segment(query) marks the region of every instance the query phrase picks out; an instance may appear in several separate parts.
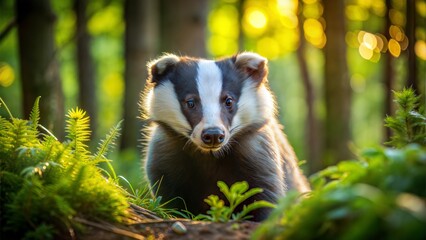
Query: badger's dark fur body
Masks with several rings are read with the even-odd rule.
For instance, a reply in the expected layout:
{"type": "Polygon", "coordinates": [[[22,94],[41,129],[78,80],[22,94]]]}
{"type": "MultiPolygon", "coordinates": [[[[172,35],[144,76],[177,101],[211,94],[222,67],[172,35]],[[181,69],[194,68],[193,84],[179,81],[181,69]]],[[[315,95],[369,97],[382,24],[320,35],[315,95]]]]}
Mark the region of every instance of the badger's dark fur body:
{"type": "MultiPolygon", "coordinates": [[[[259,187],[264,191],[247,201],[264,200],[275,202],[290,189],[296,189],[302,192],[308,191],[309,187],[297,164],[297,159],[277,120],[274,99],[267,85],[267,62],[265,58],[253,53],[242,53],[233,57],[217,61],[211,61],[166,55],[149,64],[150,75],[143,102],[145,116],[152,121],[147,138],[145,169],[150,183],[159,196],[163,196],[163,202],[179,197],[184,199],[187,209],[194,214],[205,213],[208,207],[203,200],[211,194],[220,195],[216,182],[220,180],[230,185],[237,181],[248,181],[250,188],[259,187]]],[[[261,209],[253,213],[255,220],[263,220],[268,214],[270,209],[261,209]]],[[[170,206],[185,209],[183,202],[178,199],[170,202],[170,206]]]]}

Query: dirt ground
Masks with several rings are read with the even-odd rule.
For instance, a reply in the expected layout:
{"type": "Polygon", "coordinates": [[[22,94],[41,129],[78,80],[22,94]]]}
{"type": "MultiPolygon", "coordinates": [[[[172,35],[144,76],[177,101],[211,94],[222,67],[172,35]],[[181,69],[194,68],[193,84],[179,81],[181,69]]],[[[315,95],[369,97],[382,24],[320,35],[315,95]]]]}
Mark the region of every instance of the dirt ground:
{"type": "Polygon", "coordinates": [[[209,240],[219,240],[223,239],[230,240],[239,240],[250,239],[251,234],[260,223],[248,221],[238,222],[218,223],[202,221],[193,221],[186,219],[177,219],[165,220],[160,218],[153,213],[145,209],[132,204],[131,207],[133,222],[126,225],[116,225],[106,222],[94,222],[79,218],[74,219],[85,227],[83,234],[79,234],[71,239],[94,240],[111,240],[134,239],[157,239],[164,240],[169,239],[173,240],[184,239],[209,240]]]}
{"type": "Polygon", "coordinates": [[[170,239],[174,240],[183,239],[217,240],[226,239],[232,240],[249,239],[252,232],[257,227],[259,223],[246,221],[247,222],[233,223],[215,223],[209,222],[191,221],[184,219],[178,219],[174,220],[160,220],[144,222],[121,227],[104,225],[100,226],[90,226],[85,235],[77,237],[78,239],[93,240],[110,240],[133,239],[170,239]],[[173,225],[174,223],[176,226],[176,222],[180,222],[186,230],[184,233],[177,231],[173,225]]]}

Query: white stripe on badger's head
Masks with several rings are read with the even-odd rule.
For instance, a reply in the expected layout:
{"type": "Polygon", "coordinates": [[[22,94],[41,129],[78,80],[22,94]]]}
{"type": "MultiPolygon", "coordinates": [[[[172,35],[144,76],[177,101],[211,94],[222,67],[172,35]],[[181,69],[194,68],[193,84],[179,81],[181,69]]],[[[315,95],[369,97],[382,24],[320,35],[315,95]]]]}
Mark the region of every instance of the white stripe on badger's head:
{"type": "Polygon", "coordinates": [[[202,119],[194,128],[191,138],[192,141],[203,150],[217,150],[227,143],[229,137],[229,133],[222,120],[222,101],[221,103],[222,95],[222,74],[221,70],[214,61],[204,60],[200,60],[198,63],[198,73],[196,78],[199,97],[202,105],[202,119]],[[209,137],[206,131],[216,132],[216,134],[222,134],[220,141],[215,143],[214,134],[209,137]],[[206,142],[206,135],[209,142],[210,139],[213,143],[206,142]]]}
{"type": "Polygon", "coordinates": [[[220,99],[222,91],[222,73],[218,66],[216,65],[214,61],[202,60],[198,62],[198,71],[197,82],[198,90],[201,101],[203,108],[203,121],[206,128],[212,127],[216,127],[221,124],[221,110],[220,99]]]}

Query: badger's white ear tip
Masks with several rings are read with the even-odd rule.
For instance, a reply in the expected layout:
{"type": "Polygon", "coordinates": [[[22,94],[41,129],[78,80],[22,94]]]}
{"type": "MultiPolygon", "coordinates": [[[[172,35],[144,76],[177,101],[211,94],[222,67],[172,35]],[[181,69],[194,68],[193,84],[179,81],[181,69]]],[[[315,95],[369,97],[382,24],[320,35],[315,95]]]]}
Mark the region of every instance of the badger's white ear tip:
{"type": "Polygon", "coordinates": [[[241,52],[243,53],[239,53],[237,56],[237,58],[241,57],[242,58],[250,58],[265,59],[266,61],[266,58],[262,56],[257,53],[253,52],[241,52]]]}
{"type": "Polygon", "coordinates": [[[149,64],[146,64],[150,67],[162,62],[166,63],[177,62],[179,61],[179,57],[173,54],[165,53],[162,56],[147,63],[149,64]]]}
{"type": "Polygon", "coordinates": [[[256,53],[252,52],[245,52],[238,54],[236,57],[236,62],[237,64],[246,65],[250,66],[254,68],[257,68],[258,65],[262,63],[267,63],[267,59],[264,57],[256,53]]]}
{"type": "Polygon", "coordinates": [[[180,58],[174,54],[164,53],[162,56],[152,61],[151,61],[147,64],[148,66],[148,68],[152,68],[154,66],[156,67],[158,72],[161,73],[169,66],[175,64],[180,61],[180,58]]]}

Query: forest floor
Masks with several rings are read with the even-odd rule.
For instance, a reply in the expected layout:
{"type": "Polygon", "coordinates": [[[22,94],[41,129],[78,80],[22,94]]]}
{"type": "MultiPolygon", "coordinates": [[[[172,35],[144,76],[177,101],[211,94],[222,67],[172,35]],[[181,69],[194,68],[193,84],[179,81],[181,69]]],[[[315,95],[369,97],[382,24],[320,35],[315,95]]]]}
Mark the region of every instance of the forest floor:
{"type": "Polygon", "coordinates": [[[162,219],[151,212],[147,210],[132,204],[131,209],[133,213],[133,223],[125,225],[116,225],[105,222],[94,222],[79,218],[74,220],[86,227],[84,233],[77,236],[77,239],[90,240],[111,240],[134,239],[168,239],[175,240],[180,239],[221,240],[219,239],[239,240],[250,239],[251,234],[260,223],[248,221],[221,223],[202,221],[192,221],[188,219],[162,219]]]}
{"type": "Polygon", "coordinates": [[[187,239],[214,240],[227,239],[231,240],[250,239],[251,234],[260,223],[246,221],[237,223],[218,223],[210,222],[192,221],[185,219],[176,219],[174,220],[167,220],[151,221],[124,226],[109,226],[105,225],[101,226],[90,226],[84,235],[78,237],[78,239],[91,240],[110,240],[133,239],[170,239],[174,240],[181,239],[187,239]],[[177,222],[182,224],[186,230],[184,233],[175,231],[173,225],[177,222]]]}

